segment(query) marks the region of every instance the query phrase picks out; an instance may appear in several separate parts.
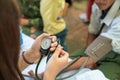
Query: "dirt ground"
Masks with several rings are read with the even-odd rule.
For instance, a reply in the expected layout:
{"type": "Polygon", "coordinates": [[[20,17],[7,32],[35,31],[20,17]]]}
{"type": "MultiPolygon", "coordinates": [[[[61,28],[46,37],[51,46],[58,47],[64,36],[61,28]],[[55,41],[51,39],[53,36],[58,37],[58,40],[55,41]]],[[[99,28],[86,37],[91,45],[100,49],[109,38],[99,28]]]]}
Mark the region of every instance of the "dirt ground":
{"type": "Polygon", "coordinates": [[[86,43],[87,35],[88,31],[87,33],[88,24],[85,24],[80,20],[79,15],[85,12],[86,10],[86,1],[84,0],[84,2],[79,3],[75,4],[68,9],[68,13],[66,17],[64,18],[66,22],[68,28],[67,43],[68,51],[69,53],[73,53],[77,51],[78,50],[79,50],[83,47],[85,47],[86,43]]]}

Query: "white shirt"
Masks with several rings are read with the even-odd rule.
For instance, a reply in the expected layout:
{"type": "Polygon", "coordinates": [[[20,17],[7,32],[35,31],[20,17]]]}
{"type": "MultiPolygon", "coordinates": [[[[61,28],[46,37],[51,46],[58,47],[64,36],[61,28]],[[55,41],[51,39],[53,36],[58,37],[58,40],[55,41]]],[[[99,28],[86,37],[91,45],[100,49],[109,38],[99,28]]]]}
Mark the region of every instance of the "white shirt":
{"type": "Polygon", "coordinates": [[[102,24],[105,23],[104,29],[103,27],[101,34],[100,35],[108,38],[112,40],[111,44],[113,48],[113,52],[114,51],[120,54],[120,0],[115,0],[114,4],[112,6],[103,20],[100,20],[100,17],[102,13],[101,12],[101,11],[95,3],[92,8],[94,9],[92,9],[91,22],[88,29],[90,33],[95,34],[97,34],[98,33],[100,29],[102,24]]]}

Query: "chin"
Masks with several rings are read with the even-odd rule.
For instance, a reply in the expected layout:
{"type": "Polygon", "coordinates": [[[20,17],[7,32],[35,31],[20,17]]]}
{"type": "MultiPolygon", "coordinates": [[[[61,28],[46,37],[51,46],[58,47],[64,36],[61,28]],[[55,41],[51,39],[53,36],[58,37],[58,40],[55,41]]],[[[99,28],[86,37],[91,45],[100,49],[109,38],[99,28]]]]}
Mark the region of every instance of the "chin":
{"type": "Polygon", "coordinates": [[[104,11],[104,10],[108,9],[104,7],[99,7],[99,9],[104,11]]]}

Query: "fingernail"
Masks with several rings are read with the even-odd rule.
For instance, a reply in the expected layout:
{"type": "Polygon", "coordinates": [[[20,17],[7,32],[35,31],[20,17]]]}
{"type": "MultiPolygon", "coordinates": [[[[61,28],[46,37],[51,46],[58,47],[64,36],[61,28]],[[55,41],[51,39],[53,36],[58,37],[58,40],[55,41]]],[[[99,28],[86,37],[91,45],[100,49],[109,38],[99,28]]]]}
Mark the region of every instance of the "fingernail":
{"type": "Polygon", "coordinates": [[[53,43],[55,40],[53,37],[52,39],[53,43]]]}

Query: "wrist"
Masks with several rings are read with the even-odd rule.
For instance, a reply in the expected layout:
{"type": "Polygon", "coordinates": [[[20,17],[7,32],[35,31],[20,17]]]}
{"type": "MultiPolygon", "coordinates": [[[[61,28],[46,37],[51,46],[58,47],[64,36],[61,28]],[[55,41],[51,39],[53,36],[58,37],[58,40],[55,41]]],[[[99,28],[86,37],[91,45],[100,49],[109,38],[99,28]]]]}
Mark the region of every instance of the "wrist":
{"type": "Polygon", "coordinates": [[[28,64],[33,64],[34,62],[35,61],[31,61],[33,62],[29,61],[27,55],[26,57],[24,53],[26,52],[23,52],[22,55],[23,60],[28,64]]]}
{"type": "MultiPolygon", "coordinates": [[[[24,58],[28,61],[28,65],[30,61],[30,64],[34,63],[36,59],[34,55],[34,53],[29,50],[27,52],[26,50],[22,56],[24,60],[24,58]]],[[[24,61],[27,63],[25,60],[24,61]]]]}
{"type": "Polygon", "coordinates": [[[52,74],[52,71],[51,73],[47,72],[45,72],[43,78],[43,80],[55,80],[56,75],[52,74]]]}

